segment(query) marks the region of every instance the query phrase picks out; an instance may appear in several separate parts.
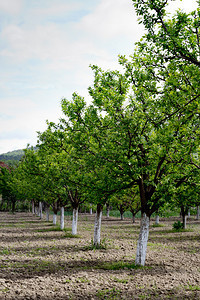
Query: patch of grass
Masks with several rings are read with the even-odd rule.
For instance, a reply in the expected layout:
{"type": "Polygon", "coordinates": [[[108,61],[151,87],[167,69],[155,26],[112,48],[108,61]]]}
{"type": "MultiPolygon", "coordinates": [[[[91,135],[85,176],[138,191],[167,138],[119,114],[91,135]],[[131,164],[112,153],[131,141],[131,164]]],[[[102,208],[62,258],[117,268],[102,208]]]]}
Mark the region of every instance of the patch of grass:
{"type": "Polygon", "coordinates": [[[115,262],[110,262],[104,263],[95,267],[97,269],[111,270],[132,269],[141,269],[146,268],[148,267],[144,267],[136,265],[135,264],[134,262],[126,262],[122,261],[119,261],[115,262]]]}
{"type": "Polygon", "coordinates": [[[7,288],[3,288],[5,289],[0,289],[0,292],[6,293],[10,290],[7,288]]]}
{"type": "Polygon", "coordinates": [[[72,229],[73,228],[67,227],[62,230],[65,232],[70,232],[72,229]]]}
{"type": "Polygon", "coordinates": [[[100,299],[121,299],[121,291],[116,289],[117,288],[111,288],[113,289],[98,290],[96,296],[100,299]]]}
{"type": "Polygon", "coordinates": [[[155,249],[156,247],[156,249],[159,248],[165,248],[166,246],[165,245],[160,243],[156,243],[148,242],[147,246],[155,249]]]}
{"type": "Polygon", "coordinates": [[[163,224],[158,223],[160,224],[152,224],[153,229],[154,228],[161,227],[165,227],[165,225],[163,224]]]}
{"type": "Polygon", "coordinates": [[[62,231],[60,227],[58,226],[50,228],[45,228],[36,230],[36,232],[45,232],[58,231],[62,231]]]}
{"type": "Polygon", "coordinates": [[[77,234],[75,235],[71,233],[67,233],[69,232],[65,233],[64,237],[69,238],[81,238],[81,236],[77,234]]]}
{"type": "Polygon", "coordinates": [[[10,255],[11,253],[11,251],[6,248],[1,250],[0,251],[0,255],[10,255]]]}
{"type": "Polygon", "coordinates": [[[179,221],[175,222],[173,224],[173,230],[177,231],[181,231],[183,228],[183,223],[179,221]]]}
{"type": "Polygon", "coordinates": [[[190,291],[200,291],[200,286],[198,285],[191,285],[189,284],[183,288],[185,288],[185,290],[190,291]]]}
{"type": "Polygon", "coordinates": [[[127,279],[120,279],[115,277],[112,279],[116,282],[126,284],[130,281],[127,279]]]}
{"type": "Polygon", "coordinates": [[[16,225],[14,224],[4,224],[6,225],[1,225],[0,228],[8,227],[13,228],[11,227],[16,227],[16,225]]]}
{"type": "Polygon", "coordinates": [[[87,250],[107,250],[108,246],[107,241],[106,243],[106,239],[102,239],[100,243],[101,244],[94,245],[93,239],[91,239],[91,241],[89,245],[84,248],[87,250]]]}
{"type": "Polygon", "coordinates": [[[83,277],[79,277],[77,280],[77,282],[82,283],[89,283],[90,282],[87,278],[83,277]]]}

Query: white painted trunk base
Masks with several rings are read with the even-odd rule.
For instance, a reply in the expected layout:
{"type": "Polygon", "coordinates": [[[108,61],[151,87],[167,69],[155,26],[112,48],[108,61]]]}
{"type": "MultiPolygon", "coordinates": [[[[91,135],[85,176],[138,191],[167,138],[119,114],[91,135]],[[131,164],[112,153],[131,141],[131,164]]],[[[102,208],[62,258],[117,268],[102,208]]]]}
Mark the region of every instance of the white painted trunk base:
{"type": "Polygon", "coordinates": [[[56,225],[57,223],[57,216],[54,212],[53,217],[53,224],[56,225]]]}
{"type": "Polygon", "coordinates": [[[73,213],[72,226],[72,235],[76,235],[77,234],[77,230],[78,216],[78,207],[77,209],[73,209],[73,213]]]}
{"type": "Polygon", "coordinates": [[[46,221],[49,222],[49,207],[47,207],[46,210],[46,221]]]}
{"type": "Polygon", "coordinates": [[[183,229],[186,229],[187,225],[187,216],[185,216],[183,222],[183,229]]]}
{"type": "Polygon", "coordinates": [[[188,219],[190,216],[190,209],[188,209],[188,219]]]}
{"type": "Polygon", "coordinates": [[[101,233],[101,224],[102,214],[102,210],[99,214],[97,211],[95,217],[94,232],[94,245],[100,245],[101,238],[100,240],[101,233]]]}
{"type": "Polygon", "coordinates": [[[60,229],[63,230],[64,228],[64,207],[61,207],[60,220],[60,229]]]}
{"type": "Polygon", "coordinates": [[[90,208],[90,215],[94,214],[93,213],[92,208],[90,208]]]}
{"type": "Polygon", "coordinates": [[[155,224],[158,225],[159,225],[159,215],[156,215],[155,224]]]}
{"type": "Polygon", "coordinates": [[[42,202],[39,202],[39,216],[41,220],[43,217],[42,206],[42,202]]]}
{"type": "Polygon", "coordinates": [[[40,217],[40,209],[38,205],[37,210],[37,216],[40,217]]]}
{"type": "Polygon", "coordinates": [[[110,212],[110,209],[108,207],[107,209],[107,213],[106,214],[109,219],[110,212]]]}
{"type": "Polygon", "coordinates": [[[197,220],[199,220],[200,216],[200,209],[198,205],[197,207],[197,220]]]}
{"type": "Polygon", "coordinates": [[[35,212],[35,206],[33,200],[32,202],[32,213],[34,216],[35,212]]]}
{"type": "Polygon", "coordinates": [[[141,219],[140,232],[138,241],[137,245],[137,249],[136,256],[135,264],[138,265],[144,266],[145,264],[146,254],[147,246],[149,231],[149,225],[150,221],[149,217],[147,217],[145,213],[143,213],[141,219]]]}

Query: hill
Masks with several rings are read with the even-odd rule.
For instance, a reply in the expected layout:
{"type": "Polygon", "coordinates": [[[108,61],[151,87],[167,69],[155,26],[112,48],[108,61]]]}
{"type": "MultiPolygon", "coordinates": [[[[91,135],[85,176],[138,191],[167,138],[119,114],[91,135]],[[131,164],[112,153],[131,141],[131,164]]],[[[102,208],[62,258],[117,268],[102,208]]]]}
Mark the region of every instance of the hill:
{"type": "MultiPolygon", "coordinates": [[[[20,150],[16,150],[1,154],[0,155],[0,161],[6,162],[7,163],[11,163],[11,164],[13,163],[11,162],[16,163],[21,159],[24,154],[24,150],[22,149],[18,149],[20,150]]],[[[34,150],[38,149],[36,148],[38,147],[33,147],[34,150]]]]}
{"type": "Polygon", "coordinates": [[[16,150],[2,154],[0,154],[0,161],[19,161],[24,154],[24,150],[20,149],[21,150],[16,150]]]}

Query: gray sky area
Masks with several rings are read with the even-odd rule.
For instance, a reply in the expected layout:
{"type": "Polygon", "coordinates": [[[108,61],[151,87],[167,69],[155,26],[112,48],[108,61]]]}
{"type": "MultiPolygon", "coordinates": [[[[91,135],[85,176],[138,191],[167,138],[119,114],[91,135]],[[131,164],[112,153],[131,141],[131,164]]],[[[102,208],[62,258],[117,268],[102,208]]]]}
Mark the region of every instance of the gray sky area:
{"type": "MultiPolygon", "coordinates": [[[[46,127],[46,120],[57,122],[62,117],[60,103],[62,98],[70,99],[74,90],[87,99],[88,97],[87,88],[92,84],[93,74],[88,65],[95,64],[105,69],[117,69],[118,54],[130,55],[133,51],[135,42],[140,39],[143,33],[143,26],[138,24],[133,5],[131,0],[25,0],[0,0],[0,111],[0,154],[17,149],[26,148],[27,144],[35,145],[37,141],[37,131],[44,131],[46,127]]],[[[170,5],[171,12],[179,7],[187,12],[195,8],[196,0],[175,0],[170,5]]]]}

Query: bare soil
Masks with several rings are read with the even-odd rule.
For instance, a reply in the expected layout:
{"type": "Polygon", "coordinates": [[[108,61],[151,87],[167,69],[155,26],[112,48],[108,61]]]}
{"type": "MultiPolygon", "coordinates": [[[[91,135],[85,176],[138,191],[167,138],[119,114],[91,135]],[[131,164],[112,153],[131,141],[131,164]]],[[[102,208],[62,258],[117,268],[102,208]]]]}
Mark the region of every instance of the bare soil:
{"type": "Polygon", "coordinates": [[[71,221],[70,217],[65,218],[66,231],[55,231],[52,222],[46,222],[29,213],[18,213],[14,215],[0,212],[0,299],[60,299],[181,299],[200,299],[200,222],[193,217],[189,220],[188,232],[172,232],[172,225],[175,219],[160,219],[161,227],[153,227],[154,221],[151,221],[150,235],[147,252],[146,267],[134,269],[134,262],[139,231],[139,219],[133,225],[129,219],[121,220],[114,218],[103,217],[102,226],[102,242],[106,249],[95,250],[91,248],[93,233],[94,215],[85,214],[79,215],[78,231],[79,237],[72,238],[70,233],[71,221]]]}

